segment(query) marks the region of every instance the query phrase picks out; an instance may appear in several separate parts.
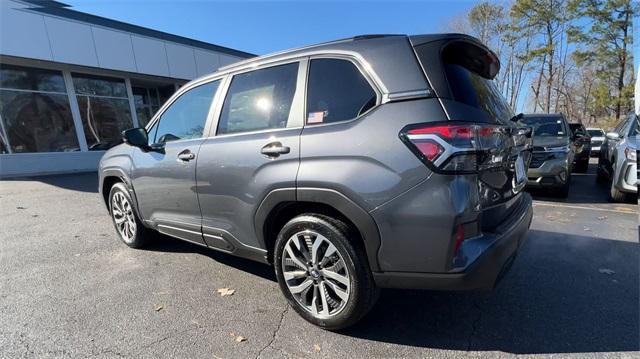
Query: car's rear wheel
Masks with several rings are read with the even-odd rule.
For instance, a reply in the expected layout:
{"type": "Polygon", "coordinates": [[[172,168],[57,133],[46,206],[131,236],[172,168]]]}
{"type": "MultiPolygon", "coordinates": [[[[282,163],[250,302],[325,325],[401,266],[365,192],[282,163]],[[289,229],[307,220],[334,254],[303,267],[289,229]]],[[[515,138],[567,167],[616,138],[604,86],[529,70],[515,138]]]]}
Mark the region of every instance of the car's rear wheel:
{"type": "Polygon", "coordinates": [[[375,286],[366,258],[364,250],[355,242],[356,236],[346,224],[336,219],[316,214],[304,214],[291,219],[281,230],[276,241],[274,253],[274,264],[280,288],[291,306],[306,320],[325,329],[335,330],[347,327],[357,322],[371,309],[378,297],[378,290],[375,286]]]}
{"type": "Polygon", "coordinates": [[[111,188],[109,196],[109,209],[115,227],[119,237],[124,243],[133,248],[141,248],[146,244],[150,235],[149,231],[141,222],[133,206],[133,202],[126,187],[123,183],[116,183],[111,188]]]}

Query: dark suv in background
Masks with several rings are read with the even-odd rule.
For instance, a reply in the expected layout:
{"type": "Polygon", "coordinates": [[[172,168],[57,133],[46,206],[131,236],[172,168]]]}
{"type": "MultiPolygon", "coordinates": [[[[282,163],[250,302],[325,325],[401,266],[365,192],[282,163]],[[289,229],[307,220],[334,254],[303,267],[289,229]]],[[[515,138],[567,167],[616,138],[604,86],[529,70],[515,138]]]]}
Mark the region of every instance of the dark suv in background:
{"type": "Polygon", "coordinates": [[[524,114],[519,121],[519,125],[531,127],[533,131],[533,151],[527,175],[528,179],[527,186],[530,188],[550,190],[562,197],[568,197],[572,169],[575,153],[574,136],[565,117],[561,114],[524,114]]]}
{"type": "Polygon", "coordinates": [[[100,190],[122,241],[134,248],[144,246],[153,230],[213,249],[274,265],[281,291],[296,311],[308,321],[328,329],[342,328],[358,321],[374,304],[380,287],[469,290],[491,288],[513,261],[530,225],[532,214],[531,197],[525,193],[528,137],[514,126],[511,110],[492,82],[500,67],[497,56],[473,37],[455,34],[410,36],[363,36],[302,48],[238,63],[184,85],[158,112],[147,127],[124,131],[125,143],[108,150],[100,164],[100,190]]]}

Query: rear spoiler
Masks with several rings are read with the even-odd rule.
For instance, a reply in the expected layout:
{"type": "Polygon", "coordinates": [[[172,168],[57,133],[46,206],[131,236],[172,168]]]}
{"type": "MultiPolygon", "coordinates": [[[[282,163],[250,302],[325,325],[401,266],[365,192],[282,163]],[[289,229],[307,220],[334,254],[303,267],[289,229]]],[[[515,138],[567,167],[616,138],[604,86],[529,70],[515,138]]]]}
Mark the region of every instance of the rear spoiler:
{"type": "Polygon", "coordinates": [[[422,35],[410,36],[409,39],[414,48],[425,45],[429,47],[435,47],[433,50],[441,55],[441,60],[447,63],[458,64],[488,79],[493,79],[498,73],[500,69],[500,61],[496,54],[476,38],[463,34],[435,34],[433,35],[422,35]]]}

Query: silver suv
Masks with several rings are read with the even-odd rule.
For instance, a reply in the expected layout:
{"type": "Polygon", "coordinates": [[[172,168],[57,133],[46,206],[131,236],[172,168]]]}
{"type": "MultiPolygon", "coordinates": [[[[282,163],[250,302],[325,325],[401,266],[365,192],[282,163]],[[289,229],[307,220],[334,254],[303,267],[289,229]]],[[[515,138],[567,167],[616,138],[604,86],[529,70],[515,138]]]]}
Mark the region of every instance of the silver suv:
{"type": "Polygon", "coordinates": [[[621,202],[637,196],[637,137],[640,133],[639,129],[638,118],[637,114],[630,114],[625,120],[621,121],[615,129],[606,134],[605,140],[601,147],[598,163],[596,180],[600,183],[605,183],[608,181],[610,186],[609,191],[610,200],[616,202],[621,202]]]}
{"type": "Polygon", "coordinates": [[[531,197],[521,191],[526,184],[530,141],[525,131],[515,129],[513,113],[491,81],[500,68],[497,56],[477,40],[462,34],[407,36],[362,36],[260,57],[223,68],[217,72],[186,84],[164,104],[147,127],[124,131],[124,143],[107,151],[100,164],[100,189],[120,238],[134,249],[143,246],[155,231],[206,247],[273,265],[283,294],[296,311],[307,320],[326,329],[340,329],[359,321],[375,303],[380,287],[462,290],[491,288],[514,260],[532,219],[531,197]]]}

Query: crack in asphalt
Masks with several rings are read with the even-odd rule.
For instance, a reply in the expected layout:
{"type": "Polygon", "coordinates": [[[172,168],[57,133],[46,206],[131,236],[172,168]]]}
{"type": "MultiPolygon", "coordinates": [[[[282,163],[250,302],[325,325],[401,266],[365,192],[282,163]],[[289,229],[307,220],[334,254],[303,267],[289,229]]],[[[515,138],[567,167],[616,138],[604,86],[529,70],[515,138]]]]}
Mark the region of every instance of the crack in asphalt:
{"type": "Polygon", "coordinates": [[[286,308],[282,311],[281,315],[280,320],[277,327],[273,333],[271,338],[267,345],[262,348],[261,348],[256,357],[256,359],[259,359],[263,353],[267,348],[271,347],[275,340],[279,331],[280,330],[285,317],[290,307],[288,303],[286,303],[286,308]]]}
{"type": "Polygon", "coordinates": [[[467,345],[466,352],[470,351],[472,344],[473,339],[476,333],[477,327],[482,317],[482,309],[475,299],[474,301],[473,299],[473,305],[478,312],[476,319],[472,322],[472,326],[470,334],[467,340],[467,345]]]}

